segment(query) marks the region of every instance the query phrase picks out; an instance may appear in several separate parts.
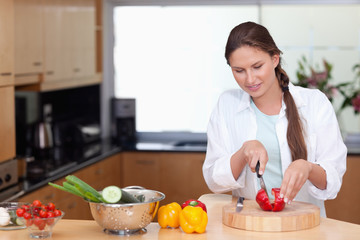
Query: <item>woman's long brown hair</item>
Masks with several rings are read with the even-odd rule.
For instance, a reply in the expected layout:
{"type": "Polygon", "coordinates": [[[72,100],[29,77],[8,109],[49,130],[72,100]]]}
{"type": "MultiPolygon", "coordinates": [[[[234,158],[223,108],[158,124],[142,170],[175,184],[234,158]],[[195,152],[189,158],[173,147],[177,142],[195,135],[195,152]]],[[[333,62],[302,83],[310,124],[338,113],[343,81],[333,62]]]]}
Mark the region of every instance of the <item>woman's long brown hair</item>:
{"type": "Polygon", "coordinates": [[[229,58],[232,52],[244,45],[257,48],[258,49],[268,53],[271,57],[275,55],[279,55],[279,63],[275,69],[275,73],[280,86],[283,90],[283,98],[286,105],[286,115],[288,120],[287,139],[293,161],[299,159],[307,159],[307,149],[304,138],[304,128],[298,112],[297,107],[291,94],[288,87],[289,83],[289,78],[285,71],[281,68],[281,53],[267,29],[263,26],[252,22],[245,22],[235,27],[231,32],[228,38],[225,51],[225,58],[230,66],[229,58]]]}

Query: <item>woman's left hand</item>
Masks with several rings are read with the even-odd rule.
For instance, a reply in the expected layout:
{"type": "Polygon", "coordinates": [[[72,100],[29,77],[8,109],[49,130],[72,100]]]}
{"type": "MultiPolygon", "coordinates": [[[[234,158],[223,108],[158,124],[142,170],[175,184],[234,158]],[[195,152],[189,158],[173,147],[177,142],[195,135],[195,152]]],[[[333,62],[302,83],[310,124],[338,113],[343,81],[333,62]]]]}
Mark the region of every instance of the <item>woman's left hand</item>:
{"type": "Polygon", "coordinates": [[[284,174],[283,180],[281,185],[280,194],[281,197],[284,197],[284,201],[289,204],[290,204],[300,190],[301,188],[308,179],[312,168],[311,163],[307,161],[302,159],[298,159],[298,160],[293,161],[286,170],[284,174]]]}

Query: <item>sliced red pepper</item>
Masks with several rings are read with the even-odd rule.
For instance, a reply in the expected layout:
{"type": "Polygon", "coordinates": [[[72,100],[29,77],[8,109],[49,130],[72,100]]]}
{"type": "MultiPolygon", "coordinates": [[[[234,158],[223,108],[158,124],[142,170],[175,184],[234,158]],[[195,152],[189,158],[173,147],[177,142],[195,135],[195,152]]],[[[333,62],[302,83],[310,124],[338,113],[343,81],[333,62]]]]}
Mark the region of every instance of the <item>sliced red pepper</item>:
{"type": "Polygon", "coordinates": [[[274,197],[275,198],[273,202],[270,202],[270,201],[265,191],[266,190],[260,189],[258,192],[256,198],[256,202],[259,204],[260,208],[264,210],[265,211],[280,211],[284,209],[285,205],[283,198],[280,198],[280,188],[272,188],[272,192],[271,192],[274,197]]]}
{"type": "Polygon", "coordinates": [[[279,211],[283,210],[285,206],[285,202],[284,202],[283,198],[280,197],[280,188],[272,188],[272,195],[274,195],[274,203],[272,203],[272,207],[273,207],[272,211],[279,211]]]}
{"type": "Polygon", "coordinates": [[[272,209],[273,209],[268,197],[264,189],[260,189],[257,194],[256,197],[256,202],[259,204],[260,208],[264,210],[265,211],[272,211],[272,209]]]}
{"type": "Polygon", "coordinates": [[[199,200],[191,199],[189,200],[188,200],[181,205],[182,209],[183,209],[187,206],[200,207],[206,212],[207,212],[206,205],[200,201],[199,200]]]}

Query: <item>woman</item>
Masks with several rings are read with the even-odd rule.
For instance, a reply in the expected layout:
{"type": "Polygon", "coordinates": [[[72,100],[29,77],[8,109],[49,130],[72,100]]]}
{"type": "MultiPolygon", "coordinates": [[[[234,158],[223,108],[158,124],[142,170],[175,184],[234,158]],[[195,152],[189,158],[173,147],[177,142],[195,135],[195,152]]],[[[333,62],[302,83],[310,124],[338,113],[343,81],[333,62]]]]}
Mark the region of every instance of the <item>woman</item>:
{"type": "Polygon", "coordinates": [[[281,53],[266,28],[253,22],[246,22],[235,27],[230,33],[226,47],[225,56],[228,64],[231,68],[234,77],[241,89],[229,90],[222,94],[211,116],[208,128],[208,143],[206,157],[203,167],[203,174],[209,188],[214,192],[223,192],[232,191],[234,196],[242,196],[248,199],[255,199],[259,186],[255,170],[256,163],[260,161],[260,172],[263,176],[268,190],[268,194],[271,199],[271,188],[280,187],[280,194],[289,205],[293,200],[313,203],[321,208],[321,216],[326,216],[324,205],[324,200],[335,198],[341,186],[346,167],[347,150],[342,140],[335,113],[331,104],[325,95],[318,90],[302,88],[291,84],[286,73],[281,67],[281,53]]]}

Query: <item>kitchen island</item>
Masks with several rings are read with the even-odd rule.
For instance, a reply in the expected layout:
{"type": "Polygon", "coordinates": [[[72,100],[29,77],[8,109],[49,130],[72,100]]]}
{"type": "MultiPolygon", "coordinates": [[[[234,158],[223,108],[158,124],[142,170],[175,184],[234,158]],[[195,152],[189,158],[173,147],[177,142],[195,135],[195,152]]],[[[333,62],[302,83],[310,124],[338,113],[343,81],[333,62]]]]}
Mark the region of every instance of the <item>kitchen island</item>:
{"type": "MultiPolygon", "coordinates": [[[[360,225],[345,222],[326,218],[321,218],[320,225],[310,229],[298,231],[286,232],[258,232],[241,230],[223,225],[222,220],[222,207],[227,204],[231,203],[232,199],[232,195],[222,194],[206,194],[198,198],[207,205],[209,221],[205,233],[201,234],[186,234],[180,229],[162,229],[155,221],[146,227],[147,233],[142,233],[125,238],[128,239],[148,239],[150,240],[161,239],[165,240],[170,239],[194,239],[199,240],[204,239],[209,240],[230,239],[252,239],[256,240],[273,239],[307,239],[326,240],[359,239],[360,233],[360,225]]],[[[75,239],[122,239],[122,236],[113,236],[105,234],[95,221],[91,220],[67,220],[63,219],[58,222],[54,229],[52,239],[57,240],[64,239],[68,240],[75,239]]],[[[23,230],[5,231],[0,234],[0,240],[5,240],[28,239],[28,233],[26,229],[23,230]]]]}

